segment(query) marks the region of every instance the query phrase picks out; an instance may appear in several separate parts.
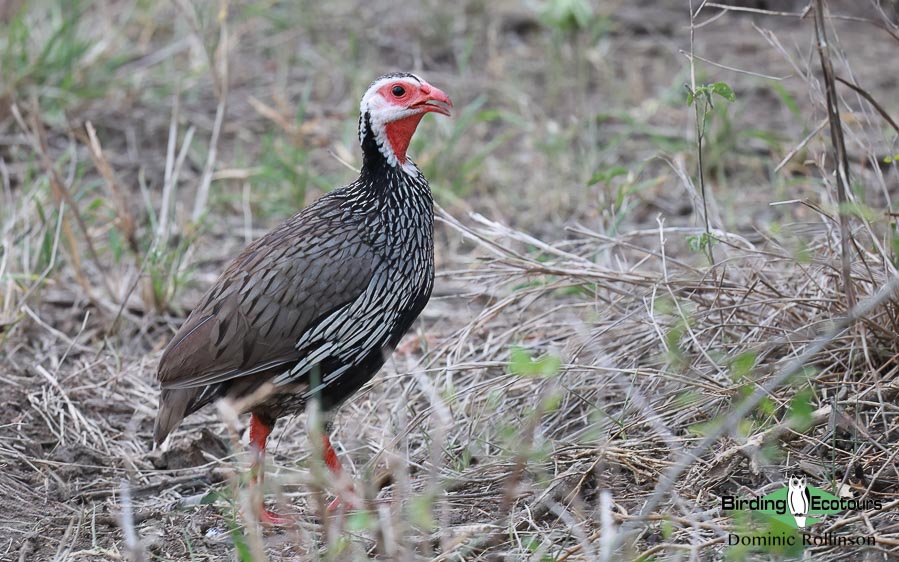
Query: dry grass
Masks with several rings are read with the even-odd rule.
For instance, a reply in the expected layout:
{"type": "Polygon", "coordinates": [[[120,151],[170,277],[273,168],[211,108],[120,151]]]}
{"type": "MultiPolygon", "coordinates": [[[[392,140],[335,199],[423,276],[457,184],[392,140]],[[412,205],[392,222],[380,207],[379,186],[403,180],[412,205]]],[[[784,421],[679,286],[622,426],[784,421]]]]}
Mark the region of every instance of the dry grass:
{"type": "Polygon", "coordinates": [[[835,3],[825,25],[836,79],[829,93],[841,112],[846,190],[839,191],[813,19],[799,5],[776,14],[735,12],[695,0],[693,26],[686,9],[626,2],[573,2],[586,11],[536,11],[513,2],[428,3],[399,13],[388,3],[287,6],[232,2],[159,4],[116,0],[89,6],[76,18],[55,3],[33,2],[17,21],[3,8],[0,97],[0,431],[0,558],[14,560],[487,560],[776,559],[796,552],[728,547],[729,534],[776,528],[721,509],[721,495],[756,496],[783,487],[785,473],[804,472],[812,485],[883,504],[883,509],[827,515],[811,532],[872,536],[873,546],[809,546],[805,556],[817,560],[889,560],[899,552],[897,415],[899,338],[894,197],[897,189],[895,105],[897,27],[876,10],[835,3]],[[417,69],[452,95],[460,112],[452,124],[425,122],[413,148],[439,199],[439,280],[432,303],[381,374],[338,412],[333,440],[353,476],[364,511],[327,518],[323,508],[339,486],[328,482],[307,429],[320,426],[316,412],[282,421],[273,435],[266,491],[296,522],[280,531],[255,526],[243,448],[243,423],[226,403],[188,419],[164,450],[150,450],[158,353],[195,299],[241,246],[327,188],[349,180],[358,159],[354,146],[355,99],[374,74],[396,66],[417,69]],[[683,104],[682,83],[728,82],[737,93],[736,104],[716,99],[703,140],[703,182],[697,174],[696,114],[683,104]]]}

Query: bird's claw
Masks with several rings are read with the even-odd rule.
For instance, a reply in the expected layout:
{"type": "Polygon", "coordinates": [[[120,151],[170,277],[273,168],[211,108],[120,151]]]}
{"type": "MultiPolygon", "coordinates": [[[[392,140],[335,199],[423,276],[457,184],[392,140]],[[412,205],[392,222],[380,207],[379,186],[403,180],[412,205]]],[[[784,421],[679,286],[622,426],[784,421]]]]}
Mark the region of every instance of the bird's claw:
{"type": "MultiPolygon", "coordinates": [[[[255,519],[265,528],[281,527],[286,527],[295,523],[294,517],[279,514],[260,505],[257,509],[254,510],[255,519]]],[[[242,511],[241,515],[245,521],[246,519],[242,511]]]]}
{"type": "Polygon", "coordinates": [[[358,496],[357,496],[353,487],[349,485],[349,488],[343,493],[338,494],[328,505],[326,508],[326,514],[331,515],[335,514],[341,511],[350,512],[359,510],[361,507],[358,496]]]}

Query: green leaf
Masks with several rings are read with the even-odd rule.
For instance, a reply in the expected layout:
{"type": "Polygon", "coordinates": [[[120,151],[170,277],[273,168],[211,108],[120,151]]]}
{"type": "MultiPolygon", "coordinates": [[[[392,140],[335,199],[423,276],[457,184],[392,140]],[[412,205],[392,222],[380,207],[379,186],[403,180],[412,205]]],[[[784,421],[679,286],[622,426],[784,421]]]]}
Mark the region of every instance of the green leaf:
{"type": "Polygon", "coordinates": [[[711,92],[721,97],[730,102],[735,102],[736,98],[735,94],[733,90],[727,83],[721,82],[710,84],[709,88],[711,92]]]}
{"type": "Polygon", "coordinates": [[[602,170],[595,172],[588,182],[588,185],[592,185],[601,182],[606,182],[616,177],[629,174],[629,170],[622,166],[615,166],[606,170],[602,170]]]}
{"type": "Polygon", "coordinates": [[[735,381],[739,381],[751,375],[756,364],[757,354],[751,351],[747,351],[740,354],[731,361],[730,366],[731,377],[735,381]]]}
{"type": "Polygon", "coordinates": [[[876,221],[881,216],[878,210],[859,202],[846,202],[839,205],[839,209],[842,214],[853,216],[865,221],[872,222],[876,221]]]}
{"type": "Polygon", "coordinates": [[[699,253],[704,252],[708,247],[712,237],[707,233],[702,233],[698,235],[691,235],[686,237],[687,244],[691,251],[695,253],[699,253]]]}
{"type": "Polygon", "coordinates": [[[220,492],[213,490],[204,495],[200,500],[200,505],[211,505],[215,504],[218,500],[225,500],[224,496],[220,492]]]}
{"type": "Polygon", "coordinates": [[[530,376],[549,377],[558,373],[561,367],[561,361],[557,356],[547,355],[535,360],[524,348],[518,347],[512,347],[509,367],[509,371],[513,374],[521,376],[530,376]]]}
{"type": "Polygon", "coordinates": [[[812,423],[812,415],[813,409],[810,402],[812,397],[812,393],[810,389],[806,388],[797,393],[790,402],[789,411],[789,420],[790,426],[798,432],[802,432],[808,429],[812,423]]]}
{"type": "Polygon", "coordinates": [[[423,496],[417,496],[411,499],[409,503],[409,514],[411,522],[418,527],[429,531],[436,528],[436,523],[433,514],[433,498],[428,494],[423,496]]]}
{"type": "Polygon", "coordinates": [[[663,520],[661,526],[662,535],[666,540],[670,540],[674,533],[674,527],[672,523],[668,520],[663,520]]]}
{"type": "Polygon", "coordinates": [[[254,557],[245,536],[242,532],[240,527],[234,519],[229,517],[226,522],[230,535],[236,551],[237,559],[241,562],[254,562],[254,557]]]}
{"type": "Polygon", "coordinates": [[[801,112],[795,98],[780,84],[776,82],[772,84],[772,88],[779,96],[784,104],[795,117],[801,117],[801,112]]]}
{"type": "Polygon", "coordinates": [[[557,410],[561,404],[564,396],[561,391],[556,390],[552,392],[544,399],[543,408],[544,412],[553,412],[557,410]]]}
{"type": "Polygon", "coordinates": [[[673,315],[677,313],[677,304],[673,300],[668,297],[659,297],[654,302],[653,309],[657,315],[673,315]]]}
{"type": "Polygon", "coordinates": [[[691,425],[687,427],[687,431],[692,434],[698,436],[704,436],[716,430],[720,422],[716,420],[713,420],[708,422],[701,422],[691,425]]]}
{"type": "Polygon", "coordinates": [[[374,522],[376,521],[372,518],[372,514],[368,511],[363,510],[361,511],[357,511],[348,515],[347,520],[347,531],[352,532],[356,532],[365,531],[371,529],[374,522]]]}
{"type": "Polygon", "coordinates": [[[691,390],[687,390],[677,395],[674,400],[674,405],[679,409],[687,408],[696,404],[702,399],[702,395],[699,393],[691,390]]]}
{"type": "Polygon", "coordinates": [[[776,411],[778,407],[776,403],[769,397],[764,397],[759,403],[758,409],[761,414],[765,416],[773,416],[776,411]]]}
{"type": "Polygon", "coordinates": [[[594,16],[594,10],[592,2],[585,0],[549,0],[543,4],[540,16],[546,24],[561,30],[571,32],[587,28],[594,16]]]}

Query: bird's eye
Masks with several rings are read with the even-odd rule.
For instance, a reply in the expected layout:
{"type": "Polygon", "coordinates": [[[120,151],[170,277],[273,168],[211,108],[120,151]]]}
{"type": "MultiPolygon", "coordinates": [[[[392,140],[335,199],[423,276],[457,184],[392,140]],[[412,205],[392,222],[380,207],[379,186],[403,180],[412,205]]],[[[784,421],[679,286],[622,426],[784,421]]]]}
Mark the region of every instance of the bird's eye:
{"type": "Polygon", "coordinates": [[[402,97],[405,93],[406,92],[404,88],[403,87],[399,85],[395,85],[392,89],[392,94],[396,97],[402,97]]]}

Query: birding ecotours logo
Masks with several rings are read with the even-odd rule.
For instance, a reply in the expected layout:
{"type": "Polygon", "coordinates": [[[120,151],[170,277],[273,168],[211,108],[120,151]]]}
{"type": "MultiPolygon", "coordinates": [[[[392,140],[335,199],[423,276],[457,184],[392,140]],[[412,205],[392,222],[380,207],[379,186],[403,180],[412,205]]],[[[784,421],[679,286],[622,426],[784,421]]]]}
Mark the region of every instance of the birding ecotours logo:
{"type": "Polygon", "coordinates": [[[824,515],[840,513],[844,511],[869,508],[874,506],[859,506],[859,502],[852,499],[840,498],[824,490],[808,485],[805,474],[793,474],[788,476],[787,485],[764,496],[751,498],[738,498],[734,496],[722,496],[722,509],[729,511],[749,511],[767,516],[795,529],[804,529],[818,523],[824,515]]]}
{"type": "Polygon", "coordinates": [[[748,512],[755,520],[759,516],[768,523],[762,532],[731,532],[727,541],[730,546],[800,548],[806,546],[825,545],[874,544],[873,536],[859,535],[837,535],[831,532],[817,534],[808,529],[822,520],[824,516],[851,511],[862,511],[872,509],[882,509],[884,503],[879,499],[859,499],[839,497],[819,488],[809,485],[805,474],[790,474],[785,486],[766,495],[747,498],[732,496],[722,496],[721,510],[732,512],[748,512]]]}

